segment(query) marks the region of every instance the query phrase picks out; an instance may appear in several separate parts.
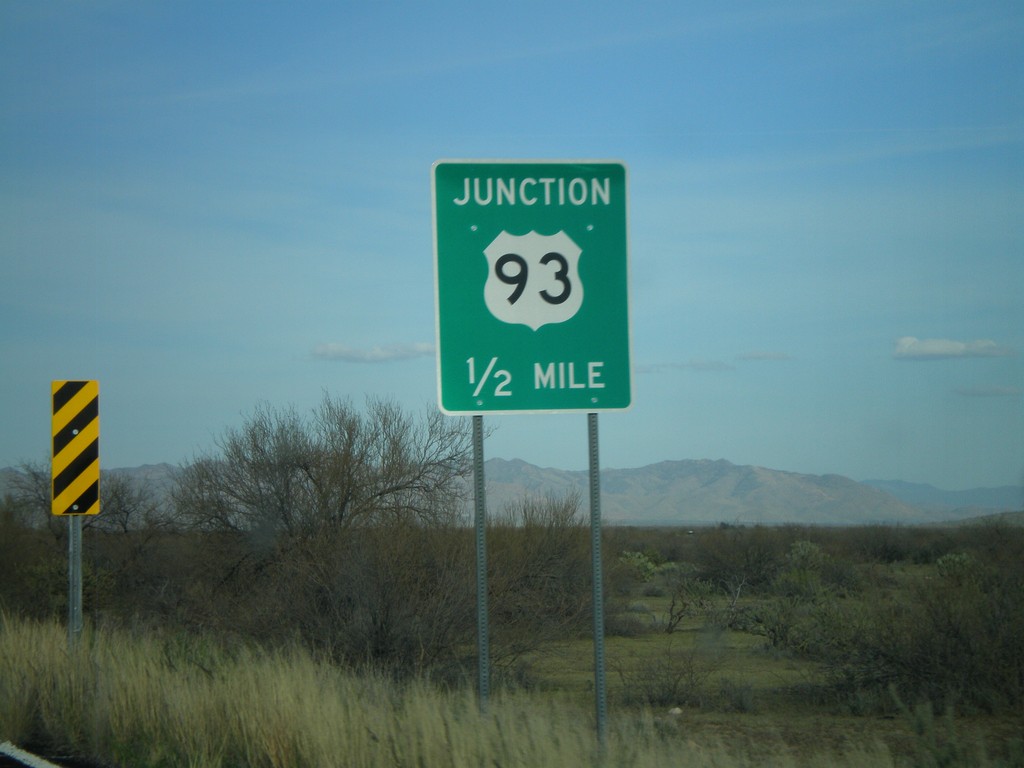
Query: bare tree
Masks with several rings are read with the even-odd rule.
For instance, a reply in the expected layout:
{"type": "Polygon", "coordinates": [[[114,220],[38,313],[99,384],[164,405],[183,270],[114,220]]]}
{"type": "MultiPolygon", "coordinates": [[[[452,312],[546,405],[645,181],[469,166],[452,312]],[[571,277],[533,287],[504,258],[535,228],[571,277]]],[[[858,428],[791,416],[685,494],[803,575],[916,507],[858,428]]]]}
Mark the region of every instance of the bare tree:
{"type": "Polygon", "coordinates": [[[262,404],[240,428],[229,429],[218,442],[219,453],[198,458],[181,471],[173,496],[180,515],[198,529],[243,531],[274,538],[281,534],[291,538],[313,535],[327,527],[345,527],[390,519],[437,521],[452,515],[465,487],[457,481],[468,469],[470,442],[465,420],[446,419],[435,410],[416,420],[390,401],[370,400],[364,413],[357,412],[349,402],[324,395],[320,405],[305,420],[292,408],[280,410],[262,404]]]}
{"type": "Polygon", "coordinates": [[[445,418],[436,410],[414,418],[389,401],[372,400],[359,412],[347,401],[325,397],[309,415],[262,405],[238,428],[226,431],[217,443],[218,452],[198,459],[181,470],[173,496],[180,521],[203,533],[195,542],[207,552],[201,600],[189,603],[188,615],[271,641],[300,637],[335,658],[407,670],[450,662],[472,629],[471,565],[465,532],[452,524],[460,520],[471,446],[466,420],[445,418]]]}
{"type": "Polygon", "coordinates": [[[592,575],[587,527],[580,513],[580,497],[577,492],[561,497],[524,497],[511,504],[490,522],[487,536],[490,553],[488,558],[493,640],[492,657],[496,665],[511,666],[525,653],[535,650],[546,641],[573,636],[585,628],[592,613],[592,575]]]}
{"type": "MultiPolygon", "coordinates": [[[[100,514],[84,516],[83,527],[106,531],[126,533],[130,530],[154,527],[160,522],[160,504],[151,487],[134,481],[120,472],[102,472],[100,514]]],[[[26,524],[36,527],[46,525],[57,540],[62,539],[66,532],[66,522],[51,514],[51,462],[25,462],[21,463],[11,478],[12,498],[24,512],[26,524]]]]}
{"type": "Polygon", "coordinates": [[[136,481],[119,471],[103,473],[101,480],[101,513],[94,518],[93,527],[98,530],[126,534],[132,531],[161,529],[166,526],[167,520],[161,513],[161,505],[152,488],[148,484],[136,481]]]}
{"type": "Polygon", "coordinates": [[[67,524],[51,514],[51,497],[52,491],[51,466],[49,460],[36,462],[32,461],[21,462],[11,480],[12,497],[24,512],[31,527],[46,527],[57,541],[61,541],[66,534],[67,524]]]}

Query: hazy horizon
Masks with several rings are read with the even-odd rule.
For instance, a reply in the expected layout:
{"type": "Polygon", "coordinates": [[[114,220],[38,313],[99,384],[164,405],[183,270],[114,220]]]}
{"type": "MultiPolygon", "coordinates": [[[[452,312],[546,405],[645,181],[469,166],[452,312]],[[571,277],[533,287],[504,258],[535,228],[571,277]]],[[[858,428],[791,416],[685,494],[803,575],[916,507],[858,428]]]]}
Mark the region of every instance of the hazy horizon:
{"type": "MultiPolygon", "coordinates": [[[[845,475],[841,473],[821,473],[838,475],[862,484],[885,483],[901,484],[914,487],[929,488],[946,493],[958,493],[962,492],[1013,488],[1021,490],[1024,503],[1024,483],[956,488],[926,483],[918,483],[895,477],[870,477],[864,478],[845,475]]],[[[815,477],[821,475],[817,473],[800,473],[789,470],[761,465],[739,464],[723,457],[716,458],[693,458],[665,459],[640,465],[623,465],[611,466],[602,464],[601,471],[610,471],[641,469],[663,463],[684,462],[714,462],[723,461],[737,467],[749,466],[772,471],[815,477]]],[[[112,466],[102,466],[101,471],[106,472],[136,471],[154,467],[170,467],[177,469],[186,465],[190,459],[178,462],[158,462],[112,466]]],[[[588,472],[587,468],[579,469],[536,464],[520,457],[485,456],[485,463],[493,460],[508,462],[522,462],[539,469],[580,473],[588,472]]],[[[45,458],[37,460],[27,458],[14,465],[0,467],[0,471],[7,470],[20,471],[22,464],[35,464],[39,461],[46,462],[45,458]]]]}

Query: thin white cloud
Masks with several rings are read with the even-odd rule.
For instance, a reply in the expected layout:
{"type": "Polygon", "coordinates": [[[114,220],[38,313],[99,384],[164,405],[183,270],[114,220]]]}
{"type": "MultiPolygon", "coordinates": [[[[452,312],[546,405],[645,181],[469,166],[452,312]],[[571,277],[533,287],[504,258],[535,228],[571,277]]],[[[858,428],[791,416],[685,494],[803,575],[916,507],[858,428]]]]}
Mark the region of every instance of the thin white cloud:
{"type": "Polygon", "coordinates": [[[672,370],[686,370],[706,372],[716,372],[734,370],[733,366],[720,361],[704,359],[693,359],[686,362],[660,363],[639,365],[635,368],[637,373],[659,373],[672,370]]]}
{"type": "Polygon", "coordinates": [[[1014,351],[991,340],[985,339],[966,342],[947,339],[920,339],[908,336],[896,340],[893,355],[895,359],[914,360],[932,360],[957,358],[1000,357],[1013,355],[1014,351]]]}
{"type": "Polygon", "coordinates": [[[760,350],[738,355],[736,359],[743,361],[784,361],[793,360],[792,356],[787,353],[774,351],[760,350]]]}
{"type": "Polygon", "coordinates": [[[371,363],[386,362],[430,356],[434,354],[434,345],[421,342],[409,344],[397,344],[361,349],[338,343],[328,343],[319,345],[313,349],[313,356],[320,359],[359,363],[371,363]]]}

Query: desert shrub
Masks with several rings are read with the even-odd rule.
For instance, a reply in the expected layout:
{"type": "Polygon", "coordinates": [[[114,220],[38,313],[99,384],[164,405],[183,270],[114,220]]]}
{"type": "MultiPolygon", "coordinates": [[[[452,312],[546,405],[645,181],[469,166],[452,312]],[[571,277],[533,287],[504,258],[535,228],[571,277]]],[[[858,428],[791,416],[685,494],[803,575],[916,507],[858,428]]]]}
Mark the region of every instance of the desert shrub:
{"type": "Polygon", "coordinates": [[[386,401],[370,400],[362,412],[346,401],[326,396],[310,414],[262,405],[238,429],[228,429],[217,442],[217,451],[198,457],[178,473],[173,498],[176,518],[203,556],[183,556],[183,561],[194,566],[191,583],[176,591],[177,614],[188,627],[231,632],[281,645],[297,639],[335,660],[380,666],[401,674],[452,662],[456,648],[465,643],[473,625],[472,553],[468,532],[458,526],[465,486],[458,480],[468,466],[469,438],[466,426],[430,410],[418,419],[386,401]]]}
{"type": "Polygon", "coordinates": [[[676,631],[684,619],[703,615],[707,616],[714,606],[714,597],[720,592],[710,581],[691,577],[683,577],[677,584],[673,592],[668,612],[665,629],[669,633],[676,631]]]}
{"type": "Polygon", "coordinates": [[[956,553],[948,553],[940,557],[935,563],[937,575],[947,582],[961,587],[967,582],[976,578],[981,574],[978,565],[974,558],[968,553],[960,552],[956,553]]]}
{"type": "Polygon", "coordinates": [[[40,619],[56,617],[62,609],[66,610],[68,585],[66,544],[62,547],[48,533],[29,527],[23,506],[8,496],[0,506],[0,574],[0,609],[28,617],[40,619]]]}
{"type": "MultiPolygon", "coordinates": [[[[884,690],[891,686],[899,696],[911,701],[930,701],[941,707],[951,706],[985,712],[1020,712],[1024,706],[1024,562],[996,559],[993,566],[955,555],[947,556],[936,578],[908,586],[899,598],[875,602],[864,607],[866,617],[853,634],[833,624],[829,631],[837,637],[817,651],[826,660],[833,684],[847,696],[863,690],[884,690]]],[[[1012,549],[1021,536],[1016,533],[1006,544],[1012,549]]]]}
{"type": "Polygon", "coordinates": [[[630,610],[630,606],[622,604],[613,604],[606,609],[604,629],[607,637],[633,638],[650,633],[657,628],[649,611],[639,612],[630,610]]]}
{"type": "Polygon", "coordinates": [[[947,529],[931,528],[923,528],[918,530],[918,536],[910,556],[912,563],[926,565],[934,563],[943,556],[955,550],[958,545],[958,532],[947,529]]]}
{"type": "Polygon", "coordinates": [[[799,601],[815,601],[825,593],[826,589],[819,572],[805,569],[789,569],[776,576],[772,584],[772,592],[780,597],[789,598],[799,601]]]}
{"type": "Polygon", "coordinates": [[[748,528],[730,526],[704,531],[700,538],[700,548],[697,554],[697,565],[700,576],[720,584],[734,597],[747,588],[755,590],[769,584],[779,570],[785,559],[789,536],[785,529],[776,529],[759,526],[748,528]]]}
{"type": "Polygon", "coordinates": [[[682,648],[668,639],[659,650],[642,654],[635,654],[611,661],[610,665],[620,679],[620,695],[623,705],[665,708],[679,706],[702,707],[709,698],[708,680],[718,666],[717,660],[693,648],[682,648]]]}
{"type": "Polygon", "coordinates": [[[592,580],[589,532],[580,511],[578,494],[564,497],[524,498],[493,518],[488,527],[488,572],[493,658],[500,662],[502,656],[513,658],[552,639],[576,636],[588,630],[592,620],[592,580]]]}
{"type": "Polygon", "coordinates": [[[791,544],[786,557],[786,565],[793,569],[814,572],[820,572],[826,560],[826,556],[819,545],[806,539],[799,539],[791,544]]]}
{"type": "Polygon", "coordinates": [[[636,581],[644,583],[650,582],[654,577],[657,571],[657,567],[656,563],[652,561],[648,555],[643,552],[635,551],[623,551],[619,556],[619,560],[628,570],[636,581]]]}
{"type": "Polygon", "coordinates": [[[753,685],[746,681],[740,681],[726,677],[719,681],[717,700],[718,708],[728,712],[753,713],[759,711],[753,685]]]}
{"type": "Polygon", "coordinates": [[[610,551],[616,552],[629,551],[642,552],[659,567],[666,563],[678,563],[694,561],[698,546],[698,539],[693,530],[676,526],[654,527],[615,526],[605,529],[605,540],[610,551]]]}
{"type": "Polygon", "coordinates": [[[832,557],[828,557],[822,567],[820,575],[823,583],[837,596],[847,596],[859,593],[863,590],[864,579],[858,567],[849,561],[842,560],[832,557]]]}
{"type": "Polygon", "coordinates": [[[827,590],[821,574],[828,559],[819,545],[804,539],[800,539],[792,543],[785,559],[783,569],[773,578],[772,591],[775,595],[800,601],[815,601],[824,595],[827,590]]]}
{"type": "Polygon", "coordinates": [[[915,549],[914,538],[919,535],[919,531],[894,526],[873,525],[849,528],[843,532],[841,542],[836,542],[840,551],[839,555],[852,562],[890,564],[907,560],[915,549]]]}
{"type": "Polygon", "coordinates": [[[667,596],[667,590],[662,584],[652,583],[644,586],[642,590],[642,595],[646,597],[658,598],[667,596]]]}
{"type": "Polygon", "coordinates": [[[283,588],[277,600],[287,604],[292,626],[301,627],[304,639],[315,648],[327,649],[332,657],[356,666],[371,665],[404,677],[428,669],[458,667],[459,647],[471,641],[475,606],[472,585],[473,561],[468,537],[460,530],[398,522],[388,525],[371,526],[338,537],[330,546],[317,546],[301,553],[301,558],[282,564],[288,568],[274,581],[283,588]],[[296,595],[287,585],[302,585],[302,591],[296,595]]]}
{"type": "Polygon", "coordinates": [[[748,630],[754,633],[764,635],[766,647],[776,650],[785,650],[805,655],[809,650],[810,642],[808,638],[814,631],[813,608],[805,600],[792,598],[776,598],[761,604],[752,614],[752,624],[748,630]]]}

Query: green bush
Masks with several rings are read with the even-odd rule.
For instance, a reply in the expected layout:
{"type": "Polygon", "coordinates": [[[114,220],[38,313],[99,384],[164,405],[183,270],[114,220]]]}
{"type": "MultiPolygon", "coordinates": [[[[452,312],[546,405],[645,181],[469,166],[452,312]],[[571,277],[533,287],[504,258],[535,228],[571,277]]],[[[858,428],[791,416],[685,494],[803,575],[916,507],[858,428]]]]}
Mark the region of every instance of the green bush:
{"type": "Polygon", "coordinates": [[[780,573],[774,580],[772,586],[773,593],[784,598],[789,598],[799,601],[812,602],[817,600],[826,592],[826,588],[818,571],[794,568],[780,573]]]}
{"type": "Polygon", "coordinates": [[[674,589],[669,607],[665,630],[669,633],[676,631],[683,620],[692,617],[709,614],[713,607],[713,598],[719,592],[711,582],[697,578],[687,577],[680,580],[674,589]]]}
{"type": "Polygon", "coordinates": [[[850,633],[833,624],[829,631],[838,638],[825,644],[819,652],[828,663],[833,683],[847,694],[866,689],[883,690],[891,686],[898,695],[912,701],[930,701],[942,707],[950,706],[987,713],[1024,711],[1024,561],[1007,562],[1001,558],[997,567],[959,556],[947,556],[936,577],[908,587],[898,598],[866,605],[858,633],[850,633]]]}
{"type": "Polygon", "coordinates": [[[790,536],[788,530],[757,526],[749,529],[729,526],[706,531],[701,535],[697,563],[700,576],[719,584],[735,597],[747,588],[756,590],[769,584],[784,564],[790,536]]]}
{"type": "Polygon", "coordinates": [[[949,553],[939,557],[935,564],[937,573],[940,577],[957,586],[962,586],[967,582],[972,580],[979,575],[979,568],[974,558],[969,553],[949,553]]]}
{"type": "Polygon", "coordinates": [[[650,582],[654,577],[657,571],[657,567],[656,563],[652,561],[648,555],[643,552],[635,551],[624,551],[619,555],[619,559],[629,570],[635,580],[644,583],[650,582]]]}
{"type": "Polygon", "coordinates": [[[749,682],[735,680],[731,678],[721,678],[718,694],[719,706],[723,711],[745,713],[750,714],[759,711],[753,687],[749,682]]]}
{"type": "Polygon", "coordinates": [[[802,539],[792,543],[786,558],[786,563],[791,569],[819,574],[825,562],[826,556],[819,545],[808,540],[802,539]]]}
{"type": "Polygon", "coordinates": [[[716,661],[694,649],[682,649],[668,639],[659,651],[641,656],[633,655],[612,664],[620,680],[622,703],[626,705],[654,707],[662,709],[678,706],[702,706],[709,696],[707,681],[717,667],[716,661]]]}

